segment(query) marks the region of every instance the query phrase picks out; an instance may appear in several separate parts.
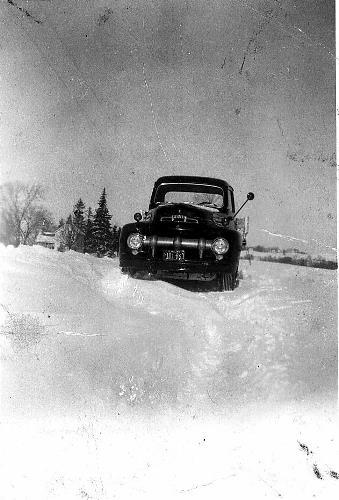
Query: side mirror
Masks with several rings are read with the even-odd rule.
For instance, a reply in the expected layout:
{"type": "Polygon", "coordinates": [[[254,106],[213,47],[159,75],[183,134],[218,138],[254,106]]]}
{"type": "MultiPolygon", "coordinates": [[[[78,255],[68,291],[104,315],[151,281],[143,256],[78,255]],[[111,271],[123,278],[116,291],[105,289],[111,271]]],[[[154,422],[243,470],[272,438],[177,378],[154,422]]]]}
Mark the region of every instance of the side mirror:
{"type": "Polygon", "coordinates": [[[134,214],[134,219],[136,222],[140,222],[142,219],[142,214],[138,212],[134,214]]]}
{"type": "Polygon", "coordinates": [[[247,202],[254,199],[254,193],[250,192],[247,195],[247,199],[245,201],[241,206],[238,211],[234,214],[233,218],[233,220],[236,216],[247,202]]]}

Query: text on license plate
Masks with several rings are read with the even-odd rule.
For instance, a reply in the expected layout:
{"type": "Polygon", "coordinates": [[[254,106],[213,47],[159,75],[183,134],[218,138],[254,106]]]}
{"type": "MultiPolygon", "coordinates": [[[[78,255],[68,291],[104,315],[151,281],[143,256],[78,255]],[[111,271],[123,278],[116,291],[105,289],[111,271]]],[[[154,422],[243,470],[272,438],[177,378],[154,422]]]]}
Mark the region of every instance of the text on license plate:
{"type": "Polygon", "coordinates": [[[164,250],[163,253],[163,259],[169,261],[180,261],[185,259],[185,251],[183,250],[164,250]]]}

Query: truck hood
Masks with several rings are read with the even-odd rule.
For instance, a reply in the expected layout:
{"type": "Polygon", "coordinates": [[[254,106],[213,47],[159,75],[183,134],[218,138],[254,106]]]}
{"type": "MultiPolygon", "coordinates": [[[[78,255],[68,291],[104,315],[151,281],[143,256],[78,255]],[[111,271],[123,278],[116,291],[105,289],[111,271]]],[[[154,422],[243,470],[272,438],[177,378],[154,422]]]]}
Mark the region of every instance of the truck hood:
{"type": "Polygon", "coordinates": [[[150,231],[160,234],[165,233],[170,233],[180,231],[181,234],[185,233],[198,234],[208,231],[209,232],[215,230],[217,226],[213,218],[214,214],[220,213],[218,209],[209,207],[183,203],[169,203],[165,204],[162,204],[151,210],[148,215],[147,220],[150,226],[150,231]]]}
{"type": "Polygon", "coordinates": [[[203,206],[186,203],[164,203],[166,204],[161,204],[157,207],[151,210],[152,214],[152,221],[157,223],[158,222],[169,222],[173,217],[177,222],[186,220],[186,223],[200,223],[204,221],[212,221],[212,213],[219,213],[218,209],[213,207],[203,206]]]}

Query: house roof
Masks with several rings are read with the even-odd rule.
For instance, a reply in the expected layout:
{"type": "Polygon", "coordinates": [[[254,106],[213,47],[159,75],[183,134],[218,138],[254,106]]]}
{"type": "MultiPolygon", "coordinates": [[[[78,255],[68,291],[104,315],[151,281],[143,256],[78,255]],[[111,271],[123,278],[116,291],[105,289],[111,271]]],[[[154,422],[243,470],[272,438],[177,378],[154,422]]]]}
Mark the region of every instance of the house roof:
{"type": "Polygon", "coordinates": [[[36,243],[46,243],[55,244],[56,240],[55,239],[55,233],[53,232],[40,232],[37,237],[36,239],[36,243]]]}

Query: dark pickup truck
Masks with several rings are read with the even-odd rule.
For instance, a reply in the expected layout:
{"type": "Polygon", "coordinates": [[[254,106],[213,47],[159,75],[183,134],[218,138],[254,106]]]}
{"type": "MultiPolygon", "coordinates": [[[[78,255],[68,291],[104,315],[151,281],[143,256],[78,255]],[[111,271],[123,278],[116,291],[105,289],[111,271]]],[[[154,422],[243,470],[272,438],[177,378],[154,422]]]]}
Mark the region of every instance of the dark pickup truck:
{"type": "Polygon", "coordinates": [[[185,176],[167,176],[159,178],[155,183],[148,210],[145,214],[138,213],[134,215],[135,222],[123,226],[120,237],[119,259],[122,272],[127,273],[131,276],[144,278],[148,276],[155,276],[161,279],[179,279],[211,281],[219,291],[232,290],[236,287],[240,253],[246,242],[248,219],[239,219],[235,216],[246,202],[254,198],[253,193],[248,193],[245,203],[235,213],[234,190],[226,181],[207,177],[185,176]]]}

